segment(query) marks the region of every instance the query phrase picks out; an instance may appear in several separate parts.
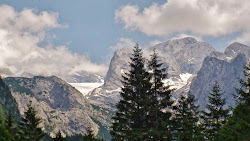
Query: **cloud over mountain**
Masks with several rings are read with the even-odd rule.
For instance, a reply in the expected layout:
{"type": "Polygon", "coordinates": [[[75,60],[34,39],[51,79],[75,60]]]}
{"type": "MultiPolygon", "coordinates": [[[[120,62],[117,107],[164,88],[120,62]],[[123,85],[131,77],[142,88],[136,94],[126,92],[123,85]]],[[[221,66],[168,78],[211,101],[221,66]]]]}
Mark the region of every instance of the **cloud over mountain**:
{"type": "Polygon", "coordinates": [[[249,14],[250,16],[250,2],[247,0],[208,0],[168,0],[167,2],[161,5],[154,3],[150,6],[143,9],[141,9],[136,5],[127,5],[123,6],[115,12],[115,17],[116,21],[123,23],[126,29],[137,30],[142,32],[149,36],[163,36],[168,35],[174,33],[184,33],[188,32],[196,35],[203,36],[214,36],[214,37],[233,34],[234,33],[240,33],[240,36],[234,40],[244,43],[250,43],[250,38],[248,38],[250,33],[249,14]]]}
{"type": "Polygon", "coordinates": [[[82,71],[104,74],[107,68],[103,65],[99,65],[92,62],[85,56],[76,53],[72,53],[67,46],[55,46],[51,44],[46,46],[40,46],[41,43],[47,40],[48,36],[47,32],[54,28],[60,28],[65,26],[58,23],[58,14],[53,12],[43,11],[39,13],[32,9],[24,9],[21,11],[16,11],[13,7],[6,5],[0,5],[0,67],[4,68],[5,67],[10,68],[15,74],[19,75],[24,71],[38,75],[39,74],[47,75],[50,74],[57,75],[66,74],[70,74],[82,71]]]}

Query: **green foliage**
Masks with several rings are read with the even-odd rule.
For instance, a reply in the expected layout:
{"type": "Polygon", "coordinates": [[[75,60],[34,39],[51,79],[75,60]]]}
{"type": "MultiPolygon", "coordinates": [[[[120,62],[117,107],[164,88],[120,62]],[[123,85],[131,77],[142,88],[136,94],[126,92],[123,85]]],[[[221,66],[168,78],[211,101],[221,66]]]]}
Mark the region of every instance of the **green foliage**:
{"type": "Polygon", "coordinates": [[[209,102],[207,105],[207,111],[202,111],[203,114],[202,119],[203,117],[204,125],[203,123],[205,130],[204,129],[205,137],[205,138],[211,140],[215,140],[219,135],[219,131],[225,123],[226,121],[226,119],[229,115],[229,110],[224,108],[225,103],[225,99],[221,97],[223,93],[222,90],[217,82],[216,81],[213,87],[212,91],[213,92],[209,94],[209,102]]]}
{"type": "Polygon", "coordinates": [[[98,140],[95,136],[92,129],[90,128],[92,127],[88,127],[87,129],[87,133],[83,136],[83,141],[98,141],[98,140]]]}
{"type": "Polygon", "coordinates": [[[72,136],[68,136],[66,137],[66,141],[82,141],[83,139],[82,135],[74,135],[72,136]]]}
{"type": "Polygon", "coordinates": [[[172,136],[171,131],[171,124],[172,124],[170,119],[172,115],[170,111],[172,108],[173,101],[170,99],[172,90],[169,89],[169,86],[164,86],[163,80],[167,78],[166,68],[162,67],[163,63],[161,63],[157,54],[154,49],[154,52],[152,56],[151,54],[151,59],[148,64],[148,68],[150,71],[151,88],[149,98],[149,105],[148,109],[149,113],[147,119],[149,122],[147,126],[148,126],[149,132],[147,136],[148,141],[149,140],[171,140],[172,136]]]}
{"type": "Polygon", "coordinates": [[[173,120],[175,121],[175,138],[180,141],[187,141],[200,140],[200,127],[198,126],[199,116],[198,106],[195,105],[195,96],[189,93],[187,96],[181,95],[177,103],[178,103],[175,107],[175,112],[176,112],[175,116],[173,120]]]}
{"type": "Polygon", "coordinates": [[[2,124],[4,120],[5,116],[4,110],[3,109],[0,103],[0,124],[2,124]]]}
{"type": "Polygon", "coordinates": [[[250,94],[250,63],[245,68],[245,69],[244,73],[246,77],[246,81],[240,79],[241,88],[237,89],[235,96],[237,97],[236,101],[238,104],[233,111],[233,115],[231,116],[226,124],[220,131],[220,137],[219,139],[224,141],[249,141],[250,139],[250,98],[249,100],[250,94]]]}
{"type": "Polygon", "coordinates": [[[4,125],[0,124],[0,141],[11,141],[11,136],[8,132],[8,131],[5,127],[4,125]]]}
{"type": "Polygon", "coordinates": [[[66,140],[62,135],[60,130],[56,133],[56,137],[52,139],[55,141],[66,141],[66,140]]]}
{"type": "Polygon", "coordinates": [[[2,108],[0,104],[0,119],[1,117],[0,122],[0,141],[11,141],[11,136],[6,128],[3,123],[4,117],[4,113],[2,108]]]}
{"type": "Polygon", "coordinates": [[[2,104],[3,111],[6,116],[10,111],[13,116],[15,120],[19,120],[20,119],[20,115],[19,113],[17,104],[13,96],[12,95],[12,94],[9,87],[8,87],[2,79],[0,75],[0,100],[1,98],[0,103],[1,106],[2,104]]]}
{"type": "Polygon", "coordinates": [[[4,124],[6,128],[11,136],[11,140],[13,140],[13,141],[18,139],[19,138],[20,138],[18,134],[19,130],[15,123],[12,115],[10,111],[6,117],[5,122],[4,124]]]}
{"type": "Polygon", "coordinates": [[[244,67],[245,71],[244,69],[244,74],[246,77],[246,81],[245,81],[242,79],[239,80],[240,85],[241,83],[241,88],[237,89],[236,90],[237,94],[234,96],[237,98],[236,101],[238,103],[246,103],[246,105],[250,105],[250,62],[248,65],[244,67]]]}
{"type": "Polygon", "coordinates": [[[130,68],[129,72],[124,74],[122,83],[123,85],[120,92],[121,98],[120,102],[116,105],[117,109],[116,115],[113,118],[114,121],[111,128],[112,128],[111,134],[113,138],[111,139],[115,141],[122,140],[143,140],[147,131],[149,131],[147,118],[150,105],[150,101],[149,98],[151,85],[149,75],[144,66],[145,60],[142,56],[141,50],[138,44],[136,44],[133,51],[134,51],[132,55],[130,65],[129,63],[130,68]]]}
{"type": "Polygon", "coordinates": [[[130,68],[129,72],[124,75],[122,80],[123,85],[121,93],[121,99],[117,106],[117,110],[116,114],[113,118],[114,122],[112,126],[111,134],[114,141],[121,140],[172,140],[172,132],[171,111],[173,102],[171,99],[171,93],[173,90],[169,89],[169,86],[164,86],[163,79],[167,78],[166,68],[163,67],[156,52],[151,56],[151,59],[148,64],[149,73],[144,66],[145,60],[142,56],[141,48],[140,50],[137,43],[134,48],[134,52],[131,57],[130,68]]]}
{"type": "Polygon", "coordinates": [[[108,127],[103,126],[103,124],[102,124],[98,121],[93,118],[92,119],[99,127],[99,131],[97,135],[95,136],[99,139],[104,139],[104,138],[108,140],[111,140],[112,136],[111,138],[110,131],[106,128],[108,127]]]}
{"type": "Polygon", "coordinates": [[[28,105],[28,109],[25,113],[24,111],[24,117],[22,117],[20,122],[19,123],[19,127],[21,130],[20,135],[21,133],[21,139],[24,140],[31,141],[29,140],[35,141],[39,141],[45,135],[42,131],[42,130],[39,126],[41,119],[36,116],[37,111],[31,106],[32,101],[28,105]]]}

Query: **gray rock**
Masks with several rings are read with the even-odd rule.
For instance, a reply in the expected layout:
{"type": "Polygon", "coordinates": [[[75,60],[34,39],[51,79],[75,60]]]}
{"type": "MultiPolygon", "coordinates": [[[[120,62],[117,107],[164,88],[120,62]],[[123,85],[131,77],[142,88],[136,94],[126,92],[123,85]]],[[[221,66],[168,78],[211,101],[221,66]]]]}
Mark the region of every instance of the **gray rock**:
{"type": "Polygon", "coordinates": [[[14,75],[9,68],[0,68],[0,73],[1,77],[5,78],[6,77],[10,77],[14,76],[14,75]]]}
{"type": "Polygon", "coordinates": [[[250,58],[250,47],[246,45],[240,43],[234,42],[236,43],[233,43],[226,48],[224,52],[224,54],[225,54],[229,57],[235,57],[240,53],[241,53],[245,54],[247,58],[250,58]]]}
{"type": "MultiPolygon", "coordinates": [[[[152,47],[143,49],[144,57],[149,59],[154,47],[159,55],[164,67],[168,67],[168,71],[169,77],[178,78],[175,80],[180,80],[180,74],[185,73],[196,74],[200,68],[202,64],[204,58],[216,50],[207,43],[203,42],[199,42],[195,39],[188,36],[187,38],[172,40],[158,44],[152,47]]],[[[114,104],[118,102],[120,98],[119,92],[121,85],[122,76],[129,68],[129,63],[132,52],[132,49],[124,48],[115,52],[113,57],[110,63],[109,69],[105,78],[104,85],[99,88],[94,89],[91,93],[88,94],[89,99],[102,102],[114,104]]],[[[178,95],[180,94],[175,94],[178,95]]]]}
{"type": "Polygon", "coordinates": [[[217,81],[219,85],[220,85],[224,92],[224,93],[223,97],[227,99],[226,100],[227,106],[234,106],[234,99],[232,94],[234,93],[235,95],[235,88],[239,88],[239,85],[238,78],[244,78],[243,73],[243,65],[246,65],[247,61],[246,55],[244,54],[239,54],[229,62],[225,60],[221,60],[215,57],[206,57],[201,68],[197,74],[197,75],[193,80],[190,87],[190,92],[196,96],[197,102],[200,106],[200,109],[205,109],[208,102],[208,96],[212,89],[214,83],[217,81]]]}
{"type": "Polygon", "coordinates": [[[59,78],[55,76],[46,77],[40,76],[36,76],[32,78],[12,77],[6,78],[5,81],[11,88],[13,93],[13,96],[18,104],[18,108],[21,115],[26,111],[28,102],[32,99],[32,105],[38,112],[38,116],[41,117],[43,122],[41,123],[44,128],[46,132],[51,133],[52,137],[59,129],[65,134],[70,135],[81,134],[85,134],[88,126],[92,127],[96,135],[98,131],[98,126],[93,120],[97,121],[101,123],[105,126],[106,118],[101,112],[93,108],[88,99],[83,96],[80,92],[66,82],[59,78]]]}

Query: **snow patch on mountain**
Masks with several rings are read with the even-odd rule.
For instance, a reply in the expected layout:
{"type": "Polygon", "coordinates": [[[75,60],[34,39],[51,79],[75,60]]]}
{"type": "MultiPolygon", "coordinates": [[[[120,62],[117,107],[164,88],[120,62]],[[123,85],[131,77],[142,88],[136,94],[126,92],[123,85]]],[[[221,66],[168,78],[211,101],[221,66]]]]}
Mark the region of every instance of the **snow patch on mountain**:
{"type": "Polygon", "coordinates": [[[74,87],[85,96],[94,89],[99,87],[104,84],[102,83],[69,83],[70,85],[74,87]]]}
{"type": "Polygon", "coordinates": [[[183,73],[179,75],[182,81],[187,83],[188,79],[193,75],[189,73],[183,73]]]}
{"type": "Polygon", "coordinates": [[[177,90],[181,88],[187,84],[189,78],[193,76],[192,74],[188,73],[183,73],[178,76],[173,76],[167,79],[163,80],[163,81],[165,85],[166,86],[170,86],[170,89],[174,89],[177,90]]]}

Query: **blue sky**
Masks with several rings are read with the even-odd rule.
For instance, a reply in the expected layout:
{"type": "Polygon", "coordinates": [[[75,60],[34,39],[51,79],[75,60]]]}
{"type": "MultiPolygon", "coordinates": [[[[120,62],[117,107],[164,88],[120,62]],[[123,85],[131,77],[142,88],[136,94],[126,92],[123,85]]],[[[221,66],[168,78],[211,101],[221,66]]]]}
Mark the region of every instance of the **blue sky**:
{"type": "MultiPolygon", "coordinates": [[[[119,9],[122,5],[131,4],[135,4],[141,7],[150,6],[153,1],[149,0],[140,0],[136,1],[132,0],[77,0],[72,1],[66,0],[2,0],[0,4],[6,4],[14,7],[17,11],[21,11],[25,8],[32,8],[38,13],[42,11],[48,11],[57,12],[59,16],[58,20],[60,24],[68,26],[65,28],[59,28],[53,29],[48,33],[57,37],[48,41],[54,43],[52,44],[59,45],[66,44],[72,51],[81,54],[86,54],[94,61],[101,63],[108,60],[113,52],[109,47],[114,45],[118,42],[120,38],[131,38],[140,43],[143,44],[147,43],[150,40],[155,38],[153,37],[150,38],[139,32],[131,32],[123,29],[123,25],[115,22],[114,18],[115,10],[119,9]]],[[[159,0],[160,3],[165,2],[164,0],[159,0]]]]}
{"type": "MultiPolygon", "coordinates": [[[[30,65],[32,61],[34,67],[42,64],[46,67],[50,66],[52,70],[58,67],[68,65],[74,61],[74,65],[69,67],[79,70],[88,63],[89,68],[95,68],[99,65],[103,64],[107,66],[114,51],[122,47],[133,46],[134,42],[138,42],[143,47],[151,46],[157,43],[176,38],[180,38],[190,36],[209,43],[219,51],[223,51],[230,43],[237,41],[249,45],[250,43],[250,24],[249,26],[250,2],[247,0],[223,0],[219,1],[213,0],[209,1],[201,0],[159,0],[155,1],[151,0],[76,0],[72,1],[68,0],[2,0],[0,3],[0,13],[4,18],[0,19],[0,38],[8,40],[5,44],[6,48],[2,47],[7,54],[1,56],[8,56],[0,59],[5,61],[0,62],[0,67],[11,66],[13,71],[18,70],[16,66],[17,62],[21,60],[26,60],[22,64],[26,63],[30,65]],[[66,57],[71,58],[66,64],[60,60],[66,57]],[[43,62],[49,62],[55,60],[51,65],[43,62]],[[13,58],[13,54],[20,57],[13,58]],[[80,62],[88,62],[85,65],[80,62]],[[17,43],[20,47],[16,46],[17,43]]],[[[102,66],[98,69],[106,68],[102,66]]],[[[28,68],[22,68],[23,71],[28,68]]],[[[69,71],[69,68],[64,71],[69,71]]],[[[38,71],[30,70],[36,72],[38,71]]]]}

